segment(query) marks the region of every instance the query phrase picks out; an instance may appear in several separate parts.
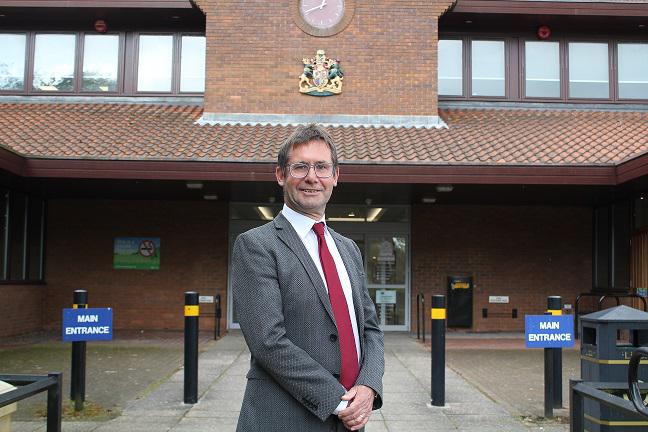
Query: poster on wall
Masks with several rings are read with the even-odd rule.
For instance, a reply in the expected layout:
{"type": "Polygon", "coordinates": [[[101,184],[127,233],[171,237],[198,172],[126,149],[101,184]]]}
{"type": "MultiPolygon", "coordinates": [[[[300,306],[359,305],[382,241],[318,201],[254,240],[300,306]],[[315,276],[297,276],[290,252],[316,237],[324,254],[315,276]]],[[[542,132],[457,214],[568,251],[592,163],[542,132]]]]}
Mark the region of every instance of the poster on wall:
{"type": "Polygon", "coordinates": [[[114,269],[160,270],[160,238],[144,237],[116,237],[114,240],[114,252],[113,265],[114,269]]]}

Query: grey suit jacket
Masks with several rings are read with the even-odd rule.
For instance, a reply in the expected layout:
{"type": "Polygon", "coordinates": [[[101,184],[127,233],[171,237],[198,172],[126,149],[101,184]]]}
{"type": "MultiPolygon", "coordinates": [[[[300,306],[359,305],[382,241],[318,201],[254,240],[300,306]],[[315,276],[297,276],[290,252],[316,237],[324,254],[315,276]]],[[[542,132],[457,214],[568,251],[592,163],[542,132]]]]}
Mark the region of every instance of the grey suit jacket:
{"type": "MultiPolygon", "coordinates": [[[[346,389],[339,383],[340,356],[336,325],[325,285],[312,259],[292,226],[283,215],[279,214],[274,221],[240,235],[235,242],[232,258],[231,286],[241,328],[251,353],[251,365],[247,376],[248,380],[237,428],[240,432],[263,431],[328,431],[337,423],[337,417],[332,415],[346,389]]],[[[354,242],[330,230],[350,278],[361,348],[360,371],[356,384],[367,385],[377,392],[374,409],[382,406],[382,378],[384,370],[384,356],[383,335],[379,327],[374,306],[365,284],[364,268],[359,249],[354,242]]]]}

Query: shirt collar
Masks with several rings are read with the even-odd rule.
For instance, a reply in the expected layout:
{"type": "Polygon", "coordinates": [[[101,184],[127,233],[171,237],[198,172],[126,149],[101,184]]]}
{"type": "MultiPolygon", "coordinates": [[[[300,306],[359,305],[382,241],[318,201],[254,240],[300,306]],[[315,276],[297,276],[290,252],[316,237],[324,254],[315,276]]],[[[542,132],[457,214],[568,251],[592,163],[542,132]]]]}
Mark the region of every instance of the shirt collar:
{"type": "Polygon", "coordinates": [[[284,204],[281,212],[293,227],[301,239],[304,239],[312,229],[314,224],[320,222],[324,222],[326,228],[325,216],[318,221],[312,219],[293,210],[285,204],[284,204]]]}

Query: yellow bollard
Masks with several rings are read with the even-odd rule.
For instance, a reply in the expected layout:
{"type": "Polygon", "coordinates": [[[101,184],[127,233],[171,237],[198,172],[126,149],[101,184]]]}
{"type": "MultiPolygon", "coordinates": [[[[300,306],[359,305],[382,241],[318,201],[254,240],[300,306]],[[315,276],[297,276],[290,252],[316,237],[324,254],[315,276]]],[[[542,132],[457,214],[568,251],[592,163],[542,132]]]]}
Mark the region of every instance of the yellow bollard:
{"type": "MultiPolygon", "coordinates": [[[[10,432],[11,428],[11,414],[17,410],[17,403],[14,403],[0,408],[0,432],[10,432]]],[[[0,381],[0,394],[8,392],[17,388],[3,381],[0,381]]]]}

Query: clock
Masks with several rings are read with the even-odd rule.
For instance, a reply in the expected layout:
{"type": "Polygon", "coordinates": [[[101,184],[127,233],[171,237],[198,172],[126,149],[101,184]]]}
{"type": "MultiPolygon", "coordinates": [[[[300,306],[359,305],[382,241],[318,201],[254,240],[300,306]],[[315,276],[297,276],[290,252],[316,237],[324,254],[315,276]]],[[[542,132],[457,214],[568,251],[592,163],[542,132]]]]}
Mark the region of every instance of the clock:
{"type": "Polygon", "coordinates": [[[305,32],[314,36],[331,36],[343,30],[349,23],[353,14],[355,4],[355,0],[294,0],[296,3],[296,9],[294,13],[295,20],[298,26],[305,32]]]}

